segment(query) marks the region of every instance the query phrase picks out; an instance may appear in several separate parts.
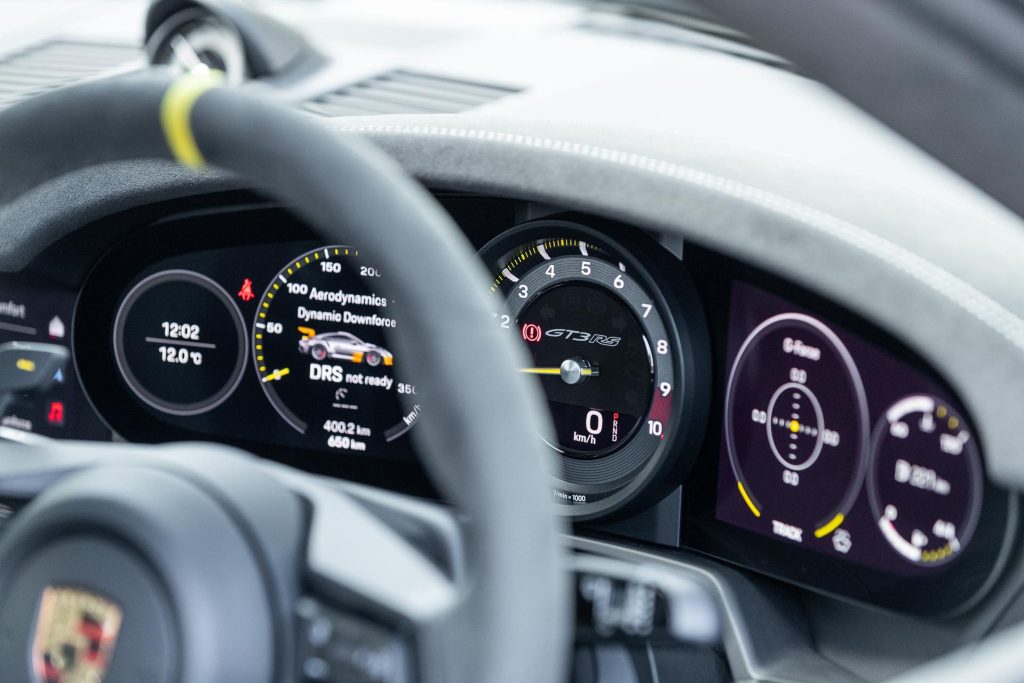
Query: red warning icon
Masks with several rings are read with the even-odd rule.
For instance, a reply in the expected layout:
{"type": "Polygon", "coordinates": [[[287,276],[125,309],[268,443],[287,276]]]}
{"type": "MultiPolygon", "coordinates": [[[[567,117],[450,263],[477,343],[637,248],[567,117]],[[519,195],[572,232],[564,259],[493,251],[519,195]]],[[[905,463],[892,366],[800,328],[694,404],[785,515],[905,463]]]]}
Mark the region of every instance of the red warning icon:
{"type": "Polygon", "coordinates": [[[252,289],[252,282],[250,278],[245,278],[237,295],[242,301],[247,302],[255,298],[255,295],[252,289]]]}
{"type": "Polygon", "coordinates": [[[542,328],[538,325],[534,323],[527,323],[522,326],[521,335],[524,340],[531,343],[536,343],[540,341],[543,335],[542,328]]]}

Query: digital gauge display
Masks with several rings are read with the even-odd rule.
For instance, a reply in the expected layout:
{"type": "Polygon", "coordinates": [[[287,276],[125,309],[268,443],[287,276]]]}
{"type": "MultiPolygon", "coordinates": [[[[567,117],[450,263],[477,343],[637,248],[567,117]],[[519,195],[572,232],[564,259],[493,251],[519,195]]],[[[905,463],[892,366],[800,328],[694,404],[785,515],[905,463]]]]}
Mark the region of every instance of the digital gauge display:
{"type": "MultiPolygon", "coordinates": [[[[128,437],[139,440],[180,440],[178,429],[188,429],[255,450],[324,473],[349,472],[351,467],[365,467],[385,477],[390,470],[379,462],[411,463],[414,456],[407,437],[422,413],[415,386],[401,376],[401,358],[394,353],[389,336],[400,324],[394,300],[387,292],[387,275],[374,259],[353,246],[326,245],[304,240],[228,247],[168,256],[155,262],[119,288],[98,285],[89,292],[119,292],[113,302],[88,304],[108,306],[116,311],[106,332],[112,337],[112,360],[126,391],[96,393],[112,412],[131,415],[119,428],[128,437]]],[[[109,375],[110,363],[81,347],[77,350],[96,387],[109,375]]],[[[83,339],[101,326],[83,327],[83,339]]],[[[286,229],[263,228],[276,236],[286,229]]]]}
{"type": "Polygon", "coordinates": [[[119,306],[114,323],[114,344],[115,360],[123,378],[139,399],[161,412],[185,416],[201,414],[218,406],[233,392],[241,379],[245,361],[246,335],[241,315],[228,293],[209,277],[190,270],[174,269],[158,272],[143,279],[130,290],[119,306]]]}
{"type": "Polygon", "coordinates": [[[727,387],[725,429],[729,459],[742,500],[756,519],[771,517],[772,532],[802,543],[804,534],[822,539],[841,526],[861,485],[866,462],[866,396],[859,372],[845,345],[830,328],[810,316],[788,313],[768,318],[752,331],[737,354],[727,387]]]}
{"type": "MultiPolygon", "coordinates": [[[[552,494],[568,515],[592,515],[612,509],[664,474],[681,442],[692,436],[691,424],[682,425],[678,415],[693,410],[695,398],[691,388],[699,375],[692,367],[693,349],[702,343],[700,323],[683,312],[669,311],[669,302],[659,296],[652,267],[660,262],[656,247],[641,259],[631,252],[643,242],[634,238],[629,252],[566,221],[553,220],[530,223],[484,247],[484,258],[493,268],[492,294],[496,324],[523,343],[530,362],[519,370],[537,381],[544,394],[555,431],[539,435],[553,453],[559,468],[552,494]]],[[[672,281],[672,289],[684,295],[689,292],[686,280],[672,281]]]]}
{"type": "Polygon", "coordinates": [[[383,272],[351,247],[333,245],[314,249],[287,262],[271,279],[258,304],[252,330],[252,353],[258,380],[269,401],[282,418],[309,445],[356,453],[379,452],[381,447],[408,432],[420,417],[421,407],[415,400],[416,388],[397,377],[399,361],[388,347],[386,332],[398,326],[393,302],[382,291],[383,272]]]}
{"type": "Polygon", "coordinates": [[[729,370],[725,390],[716,516],[721,520],[792,545],[898,574],[919,572],[954,563],[971,542],[984,503],[982,466],[977,441],[963,412],[946,390],[925,372],[818,315],[749,285],[734,283],[729,317],[727,362],[729,370]]]}
{"type": "Polygon", "coordinates": [[[976,502],[981,498],[982,476],[976,441],[962,416],[945,399],[925,394],[902,397],[886,410],[875,428],[868,490],[872,511],[882,533],[893,549],[909,562],[923,566],[941,565],[955,558],[973,534],[979,511],[976,502]]]}

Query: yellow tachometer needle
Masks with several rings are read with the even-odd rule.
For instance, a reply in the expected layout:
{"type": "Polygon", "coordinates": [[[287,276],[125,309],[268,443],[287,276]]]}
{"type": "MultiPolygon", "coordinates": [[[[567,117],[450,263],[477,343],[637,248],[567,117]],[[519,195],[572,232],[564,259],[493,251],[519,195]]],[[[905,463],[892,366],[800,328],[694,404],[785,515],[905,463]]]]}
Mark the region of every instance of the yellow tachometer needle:
{"type": "MultiPolygon", "coordinates": [[[[561,375],[561,368],[557,367],[528,367],[526,368],[521,368],[520,372],[528,374],[545,375],[561,375]]],[[[592,368],[581,368],[580,371],[581,375],[587,377],[592,376],[596,374],[592,368]]]]}
{"type": "Polygon", "coordinates": [[[263,378],[262,377],[262,382],[265,383],[269,381],[273,381],[278,380],[282,378],[290,373],[290,368],[284,368],[282,369],[275,370],[263,378]]]}

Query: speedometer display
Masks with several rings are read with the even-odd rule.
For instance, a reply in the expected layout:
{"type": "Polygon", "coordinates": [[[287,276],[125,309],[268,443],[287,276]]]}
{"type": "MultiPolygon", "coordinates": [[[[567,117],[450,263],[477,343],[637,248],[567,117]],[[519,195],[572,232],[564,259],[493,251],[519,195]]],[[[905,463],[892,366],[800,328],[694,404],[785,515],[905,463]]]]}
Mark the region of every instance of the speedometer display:
{"type": "Polygon", "coordinates": [[[415,386],[401,381],[396,374],[399,361],[389,349],[385,333],[399,325],[394,313],[394,302],[381,292],[382,272],[352,247],[333,245],[312,250],[289,261],[271,280],[258,305],[253,327],[253,357],[260,384],[277,413],[309,444],[349,452],[373,452],[407,432],[418,419],[422,408],[415,400],[415,386]]]}
{"type": "MultiPolygon", "coordinates": [[[[627,444],[641,424],[652,401],[654,360],[648,334],[628,303],[611,291],[598,285],[582,283],[567,283],[547,290],[519,312],[518,322],[526,337],[534,364],[522,372],[538,375],[546,393],[557,431],[557,449],[577,457],[599,457],[627,444]],[[609,334],[592,331],[596,325],[609,334]]],[[[568,271],[573,271],[570,257],[559,264],[568,271]]]]}

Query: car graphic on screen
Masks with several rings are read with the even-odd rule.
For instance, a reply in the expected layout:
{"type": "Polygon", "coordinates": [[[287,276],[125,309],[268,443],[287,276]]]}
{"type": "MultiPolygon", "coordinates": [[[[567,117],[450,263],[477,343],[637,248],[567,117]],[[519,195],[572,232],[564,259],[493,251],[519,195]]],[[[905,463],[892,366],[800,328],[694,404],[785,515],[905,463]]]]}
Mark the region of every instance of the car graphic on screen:
{"type": "Polygon", "coordinates": [[[376,367],[382,363],[390,367],[393,363],[393,355],[387,350],[375,344],[363,341],[351,333],[338,331],[322,333],[301,339],[298,343],[300,352],[311,355],[314,360],[321,361],[329,358],[351,361],[355,363],[365,363],[370,366],[376,367]]]}

